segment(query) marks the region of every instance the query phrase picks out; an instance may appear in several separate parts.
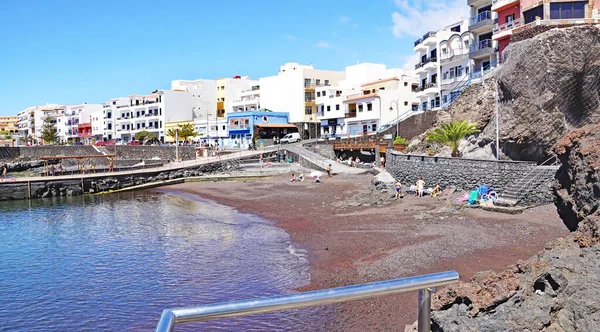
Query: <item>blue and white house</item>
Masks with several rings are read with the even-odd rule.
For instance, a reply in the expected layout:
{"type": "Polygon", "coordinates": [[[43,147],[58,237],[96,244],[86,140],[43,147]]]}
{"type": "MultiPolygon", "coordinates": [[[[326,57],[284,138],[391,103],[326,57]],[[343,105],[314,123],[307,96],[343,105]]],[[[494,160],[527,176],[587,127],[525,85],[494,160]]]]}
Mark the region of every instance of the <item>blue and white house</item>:
{"type": "Polygon", "coordinates": [[[285,112],[257,111],[252,111],[248,112],[233,112],[227,114],[228,142],[230,146],[237,146],[238,144],[242,147],[246,147],[252,142],[256,135],[263,139],[272,139],[275,137],[280,138],[289,133],[294,132],[298,132],[298,128],[294,125],[289,123],[289,114],[285,112]]]}

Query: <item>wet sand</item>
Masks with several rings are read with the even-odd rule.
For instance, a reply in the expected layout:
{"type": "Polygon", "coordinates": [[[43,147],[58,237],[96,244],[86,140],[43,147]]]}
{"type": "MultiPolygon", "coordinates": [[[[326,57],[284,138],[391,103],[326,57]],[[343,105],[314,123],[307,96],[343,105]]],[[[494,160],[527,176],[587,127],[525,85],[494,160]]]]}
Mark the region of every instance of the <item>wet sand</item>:
{"type": "MultiPolygon", "coordinates": [[[[526,210],[523,214],[511,215],[488,212],[478,209],[451,209],[447,200],[429,197],[421,198],[406,196],[387,205],[356,206],[355,195],[369,190],[372,175],[337,176],[326,178],[324,184],[314,184],[310,182],[290,183],[288,174],[272,178],[243,182],[213,182],[177,184],[166,188],[194,194],[268,219],[289,233],[294,243],[308,251],[310,264],[311,284],[300,291],[343,286],[456,269],[463,280],[468,280],[477,272],[487,270],[500,271],[522,259],[526,259],[543,249],[547,241],[569,234],[552,205],[526,210]]],[[[406,324],[411,324],[417,319],[417,292],[333,305],[332,325],[327,330],[352,331],[403,331],[406,324]]]]}

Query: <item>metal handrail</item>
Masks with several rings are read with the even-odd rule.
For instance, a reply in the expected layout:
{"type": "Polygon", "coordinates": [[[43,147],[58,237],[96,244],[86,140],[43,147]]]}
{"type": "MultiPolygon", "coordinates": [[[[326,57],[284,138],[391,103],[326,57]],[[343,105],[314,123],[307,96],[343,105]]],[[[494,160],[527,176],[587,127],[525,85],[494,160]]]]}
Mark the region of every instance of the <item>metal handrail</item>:
{"type": "Polygon", "coordinates": [[[430,331],[430,288],[448,285],[458,281],[460,275],[455,271],[448,271],[438,273],[356,285],[273,297],[214,304],[197,307],[170,309],[164,309],[155,332],[171,332],[176,324],[207,321],[217,319],[244,316],[255,314],[336,303],[404,292],[419,290],[419,297],[418,332],[430,331]]]}

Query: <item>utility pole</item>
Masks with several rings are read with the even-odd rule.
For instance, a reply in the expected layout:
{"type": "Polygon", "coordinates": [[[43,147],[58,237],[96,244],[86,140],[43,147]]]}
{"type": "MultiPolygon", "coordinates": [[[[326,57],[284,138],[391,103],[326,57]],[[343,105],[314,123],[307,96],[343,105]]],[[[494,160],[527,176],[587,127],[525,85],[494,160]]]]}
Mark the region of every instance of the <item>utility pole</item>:
{"type": "Polygon", "coordinates": [[[179,162],[178,145],[178,128],[176,128],[176,134],[175,138],[176,148],[176,162],[179,162]]]}

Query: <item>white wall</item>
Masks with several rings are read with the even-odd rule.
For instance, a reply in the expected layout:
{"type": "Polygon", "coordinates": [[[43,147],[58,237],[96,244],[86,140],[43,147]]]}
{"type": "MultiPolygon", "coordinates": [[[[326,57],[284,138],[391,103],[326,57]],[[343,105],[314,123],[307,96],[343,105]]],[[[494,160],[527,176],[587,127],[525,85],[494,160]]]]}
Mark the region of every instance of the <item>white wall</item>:
{"type": "Polygon", "coordinates": [[[235,79],[231,78],[227,79],[225,85],[226,89],[225,92],[226,96],[225,97],[224,108],[226,112],[230,112],[233,108],[233,102],[241,99],[241,95],[242,91],[249,89],[253,86],[259,84],[259,80],[251,80],[247,78],[242,77],[241,79],[235,79]]]}
{"type": "Polygon", "coordinates": [[[261,108],[265,108],[275,112],[289,112],[289,122],[302,122],[304,117],[304,80],[302,71],[296,70],[279,75],[261,78],[259,80],[260,88],[261,108]]]}

